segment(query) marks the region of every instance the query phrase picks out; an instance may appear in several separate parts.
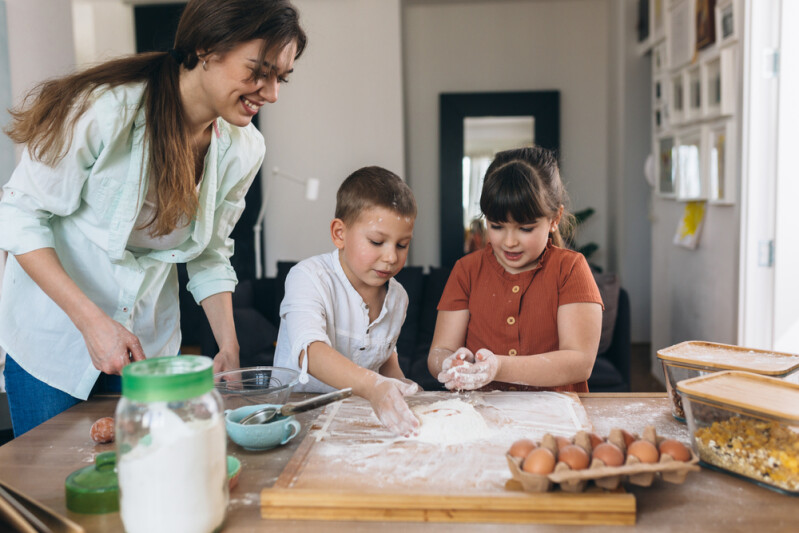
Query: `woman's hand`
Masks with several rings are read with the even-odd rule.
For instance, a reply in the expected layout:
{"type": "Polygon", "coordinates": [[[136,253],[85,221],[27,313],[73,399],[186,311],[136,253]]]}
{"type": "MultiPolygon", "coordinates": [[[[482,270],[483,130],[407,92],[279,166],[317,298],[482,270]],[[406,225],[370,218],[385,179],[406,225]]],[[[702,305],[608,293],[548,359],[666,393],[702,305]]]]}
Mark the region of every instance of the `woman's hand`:
{"type": "Polygon", "coordinates": [[[213,359],[213,370],[214,374],[225,371],[238,369],[240,364],[239,356],[239,352],[229,349],[221,349],[213,359]]]}
{"type": "Polygon", "coordinates": [[[473,355],[467,348],[460,348],[447,359],[442,366],[443,370],[437,378],[450,390],[473,390],[478,389],[494,381],[500,367],[500,360],[494,353],[487,349],[483,348],[473,355]]]}
{"type": "Polygon", "coordinates": [[[414,382],[408,383],[391,378],[387,378],[379,377],[367,398],[380,422],[395,434],[407,437],[418,434],[419,421],[413,414],[404,400],[404,396],[412,395],[418,391],[418,387],[414,382]]]}
{"type": "Polygon", "coordinates": [[[119,323],[105,315],[97,316],[90,324],[80,330],[83,336],[94,367],[106,374],[121,374],[123,368],[131,362],[145,360],[146,358],[138,338],[119,323]]]}

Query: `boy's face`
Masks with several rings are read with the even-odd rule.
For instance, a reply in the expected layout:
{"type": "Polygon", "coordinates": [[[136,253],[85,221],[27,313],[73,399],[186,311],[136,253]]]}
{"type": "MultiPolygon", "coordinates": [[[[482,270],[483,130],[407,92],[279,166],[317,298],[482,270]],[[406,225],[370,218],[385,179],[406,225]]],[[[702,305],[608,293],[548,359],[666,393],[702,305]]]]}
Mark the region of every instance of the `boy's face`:
{"type": "Polygon", "coordinates": [[[402,269],[406,261],[414,226],[414,218],[405,216],[385,207],[372,207],[362,212],[356,221],[348,225],[339,219],[334,219],[330,226],[333,242],[340,251],[340,260],[343,270],[354,287],[360,294],[382,286],[402,269]]]}

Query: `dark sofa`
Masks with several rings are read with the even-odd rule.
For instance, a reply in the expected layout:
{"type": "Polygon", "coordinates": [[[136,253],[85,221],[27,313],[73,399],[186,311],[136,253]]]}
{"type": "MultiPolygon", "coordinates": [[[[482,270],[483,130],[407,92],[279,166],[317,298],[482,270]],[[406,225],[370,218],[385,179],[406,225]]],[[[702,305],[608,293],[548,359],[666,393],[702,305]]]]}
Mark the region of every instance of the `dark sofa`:
{"type": "MultiPolygon", "coordinates": [[[[426,390],[442,390],[440,384],[427,370],[427,356],[432,340],[437,312],[436,308],[449,274],[449,269],[431,268],[425,274],[422,267],[405,267],[396,277],[408,293],[409,303],[407,314],[397,345],[400,364],[406,376],[417,382],[426,390]]],[[[279,306],[284,294],[284,281],[294,262],[279,262],[277,277],[258,280],[248,280],[240,282],[233,297],[234,317],[241,350],[240,355],[242,367],[272,364],[279,320],[279,306]]],[[[621,288],[615,275],[594,273],[605,304],[602,338],[600,348],[589,383],[591,392],[625,392],[630,390],[630,306],[627,292],[621,288]]],[[[185,344],[199,345],[203,354],[214,355],[217,349],[211,330],[201,310],[187,294],[181,294],[181,320],[185,344]]],[[[181,280],[181,286],[185,286],[185,280],[181,280]]]]}

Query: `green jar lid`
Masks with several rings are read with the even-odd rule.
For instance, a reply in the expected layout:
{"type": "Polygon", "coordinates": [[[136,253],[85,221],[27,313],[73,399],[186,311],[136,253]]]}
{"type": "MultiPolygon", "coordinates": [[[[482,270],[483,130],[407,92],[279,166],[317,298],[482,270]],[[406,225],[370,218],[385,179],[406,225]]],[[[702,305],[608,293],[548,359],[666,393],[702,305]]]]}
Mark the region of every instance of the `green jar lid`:
{"type": "Polygon", "coordinates": [[[100,514],[119,511],[119,492],[117,476],[115,471],[116,459],[116,452],[105,452],[97,455],[95,459],[95,464],[82,468],[73,472],[65,480],[66,500],[66,506],[70,511],[87,514],[100,514]]]}
{"type": "Polygon", "coordinates": [[[190,356],[172,356],[152,358],[132,363],[124,367],[122,374],[122,395],[131,400],[141,402],[178,401],[196,397],[213,390],[213,362],[211,358],[203,356],[190,356]]]}

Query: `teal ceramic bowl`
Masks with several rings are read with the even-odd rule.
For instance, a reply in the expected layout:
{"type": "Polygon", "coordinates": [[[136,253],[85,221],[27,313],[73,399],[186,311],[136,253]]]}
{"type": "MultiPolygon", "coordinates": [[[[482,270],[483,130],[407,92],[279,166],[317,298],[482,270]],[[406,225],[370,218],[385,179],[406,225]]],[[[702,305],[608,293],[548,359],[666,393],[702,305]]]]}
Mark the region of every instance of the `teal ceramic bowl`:
{"type": "Polygon", "coordinates": [[[237,409],[225,411],[225,423],[228,436],[237,444],[248,450],[260,451],[270,449],[285,444],[291,440],[299,433],[301,426],[294,416],[285,417],[278,415],[270,422],[263,424],[257,424],[243,425],[239,423],[244,417],[259,409],[271,406],[279,409],[282,404],[260,404],[241,407],[237,409]]]}

